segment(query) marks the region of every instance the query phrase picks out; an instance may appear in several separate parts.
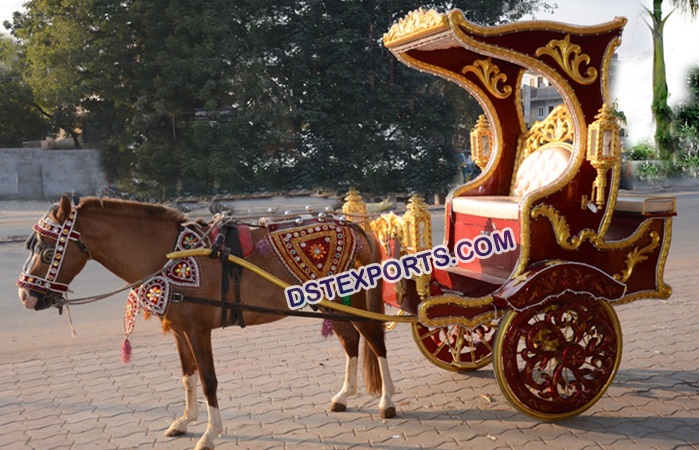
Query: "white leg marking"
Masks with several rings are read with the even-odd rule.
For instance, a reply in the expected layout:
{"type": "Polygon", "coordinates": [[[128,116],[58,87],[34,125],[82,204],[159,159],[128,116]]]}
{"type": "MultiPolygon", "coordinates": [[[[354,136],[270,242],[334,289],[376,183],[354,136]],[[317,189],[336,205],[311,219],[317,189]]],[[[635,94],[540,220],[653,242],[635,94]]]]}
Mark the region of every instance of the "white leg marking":
{"type": "Polygon", "coordinates": [[[394,386],[391,377],[388,365],[386,358],[378,357],[379,365],[382,381],[382,393],[379,405],[380,410],[385,410],[394,407],[394,405],[391,398],[394,393],[394,386]]]}
{"type": "Polygon", "coordinates": [[[220,436],[223,430],[219,409],[215,407],[207,406],[208,414],[208,425],[206,431],[196,445],[195,450],[213,449],[215,448],[214,439],[220,436]]]}
{"type": "Polygon", "coordinates": [[[346,356],[346,367],[345,378],[343,386],[339,393],[334,396],[331,401],[331,404],[340,404],[346,406],[348,396],[357,394],[357,381],[358,361],[358,357],[352,357],[346,356]]]}
{"type": "Polygon", "coordinates": [[[187,430],[187,425],[192,422],[196,422],[198,418],[197,387],[197,381],[196,372],[191,375],[185,375],[182,379],[185,390],[186,400],[185,410],[183,416],[174,421],[165,433],[166,436],[176,436],[184,434],[187,430]]]}

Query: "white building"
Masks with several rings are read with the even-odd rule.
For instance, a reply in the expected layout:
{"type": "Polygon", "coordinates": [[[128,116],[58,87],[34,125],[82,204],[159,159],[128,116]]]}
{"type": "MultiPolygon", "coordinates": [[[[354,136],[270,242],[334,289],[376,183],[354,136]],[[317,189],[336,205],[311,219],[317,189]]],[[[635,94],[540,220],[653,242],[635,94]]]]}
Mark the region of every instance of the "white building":
{"type": "Polygon", "coordinates": [[[548,79],[534,72],[527,72],[522,76],[521,97],[524,119],[528,129],[536,121],[545,119],[552,110],[563,101],[556,88],[551,85],[548,79]]]}

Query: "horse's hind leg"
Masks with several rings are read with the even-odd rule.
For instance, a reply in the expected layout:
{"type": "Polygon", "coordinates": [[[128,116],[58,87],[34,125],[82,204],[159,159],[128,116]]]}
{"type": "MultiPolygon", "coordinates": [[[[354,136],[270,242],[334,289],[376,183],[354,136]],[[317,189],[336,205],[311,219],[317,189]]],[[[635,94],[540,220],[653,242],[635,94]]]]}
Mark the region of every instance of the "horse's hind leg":
{"type": "Polygon", "coordinates": [[[175,339],[180,359],[183,375],[182,379],[185,390],[186,400],[184,413],[181,417],[174,421],[165,433],[165,436],[171,437],[186,434],[188,423],[195,422],[198,418],[197,387],[196,373],[197,367],[191,349],[184,335],[173,330],[172,332],[175,339]]]}
{"type": "Polygon", "coordinates": [[[359,332],[348,322],[333,321],[333,327],[340,341],[346,352],[346,369],[344,383],[341,390],[331,399],[330,411],[340,412],[346,410],[347,400],[348,396],[357,394],[358,345],[359,343],[359,332]]]}

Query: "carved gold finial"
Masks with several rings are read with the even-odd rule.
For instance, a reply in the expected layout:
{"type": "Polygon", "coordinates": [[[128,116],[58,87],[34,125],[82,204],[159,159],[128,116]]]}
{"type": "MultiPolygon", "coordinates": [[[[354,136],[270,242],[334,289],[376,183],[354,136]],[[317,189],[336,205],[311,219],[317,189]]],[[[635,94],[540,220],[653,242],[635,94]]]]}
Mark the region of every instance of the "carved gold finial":
{"type": "MultiPolygon", "coordinates": [[[[417,253],[424,250],[428,250],[432,248],[431,216],[424,201],[424,198],[415,193],[410,199],[407,205],[407,212],[403,215],[404,227],[404,243],[407,253],[417,253]]],[[[414,277],[418,294],[422,300],[429,296],[429,273],[414,277]]]]}
{"type": "Polygon", "coordinates": [[[594,67],[588,67],[586,73],[587,77],[583,76],[580,71],[580,66],[583,62],[589,66],[590,60],[590,56],[586,54],[582,53],[582,48],[577,44],[572,44],[570,40],[570,35],[566,35],[564,39],[560,40],[551,40],[545,47],[541,47],[536,50],[536,56],[547,55],[551,56],[572,79],[581,84],[586,85],[592,84],[597,78],[598,72],[594,67]]]}
{"type": "Polygon", "coordinates": [[[503,86],[502,91],[497,86],[501,81],[504,85],[507,81],[507,77],[504,73],[500,73],[500,69],[497,65],[492,63],[492,59],[489,57],[486,59],[480,59],[475,61],[469,65],[465,65],[461,70],[461,74],[471,73],[475,74],[492,95],[499,99],[504,99],[510,96],[512,92],[512,87],[508,85],[503,86]]]}
{"type": "MultiPolygon", "coordinates": [[[[362,220],[362,216],[366,216],[368,212],[367,206],[363,200],[362,196],[359,193],[354,187],[351,187],[347,193],[345,198],[345,202],[342,207],[342,213],[349,215],[348,220],[355,222],[358,222],[362,220]]],[[[362,227],[366,229],[363,223],[362,227]]]]}
{"type": "Polygon", "coordinates": [[[434,9],[426,10],[421,8],[411,12],[392,26],[383,38],[384,45],[387,47],[395,46],[410,39],[414,39],[431,34],[437,31],[445,30],[449,28],[448,20],[447,16],[439,13],[434,9]]]}

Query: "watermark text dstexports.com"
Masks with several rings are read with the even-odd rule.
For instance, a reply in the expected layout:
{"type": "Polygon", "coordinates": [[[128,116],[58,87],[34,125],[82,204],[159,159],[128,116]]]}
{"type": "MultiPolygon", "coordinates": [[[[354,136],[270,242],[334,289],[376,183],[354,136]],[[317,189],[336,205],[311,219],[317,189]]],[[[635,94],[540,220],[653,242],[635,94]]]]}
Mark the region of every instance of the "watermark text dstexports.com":
{"type": "Polygon", "coordinates": [[[285,288],[285,295],[288,306],[293,310],[301,308],[307,304],[317,304],[323,299],[332,300],[335,296],[344,297],[358,292],[363,289],[375,288],[380,277],[389,282],[396,282],[402,279],[431,273],[434,268],[443,269],[478,259],[486,259],[494,255],[509,252],[517,249],[512,228],[505,228],[501,230],[496,230],[487,235],[481,235],[473,239],[463,239],[457,242],[452,256],[446,246],[438,245],[433,248],[412,254],[405,255],[398,259],[391,258],[379,263],[370,264],[334,275],[307,281],[302,284],[285,288]]]}

